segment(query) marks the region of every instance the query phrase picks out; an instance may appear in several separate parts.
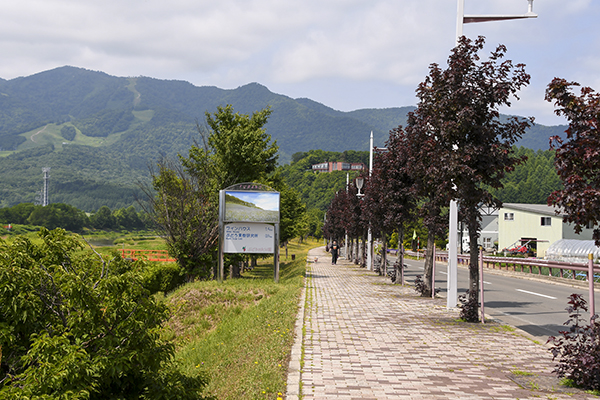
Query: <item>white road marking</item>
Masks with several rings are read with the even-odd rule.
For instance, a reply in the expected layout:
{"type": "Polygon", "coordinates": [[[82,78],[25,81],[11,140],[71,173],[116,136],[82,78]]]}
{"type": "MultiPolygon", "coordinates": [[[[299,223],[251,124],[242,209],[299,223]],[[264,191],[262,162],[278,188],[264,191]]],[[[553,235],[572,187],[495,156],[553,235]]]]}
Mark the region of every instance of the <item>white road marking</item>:
{"type": "Polygon", "coordinates": [[[556,297],[546,295],[537,293],[524,290],[518,289],[515,290],[517,291],[529,294],[538,296],[551,299],[556,299],[556,297]]]}

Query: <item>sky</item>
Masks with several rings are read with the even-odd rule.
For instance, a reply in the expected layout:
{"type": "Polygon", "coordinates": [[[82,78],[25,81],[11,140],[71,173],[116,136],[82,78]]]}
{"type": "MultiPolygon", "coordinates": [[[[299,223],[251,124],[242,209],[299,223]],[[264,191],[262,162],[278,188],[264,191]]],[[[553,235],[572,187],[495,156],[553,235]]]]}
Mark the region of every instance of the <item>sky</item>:
{"type": "MultiPolygon", "coordinates": [[[[415,89],[425,78],[432,62],[444,67],[456,40],[457,0],[102,0],[20,0],[1,2],[0,7],[0,78],[12,79],[68,65],[125,77],[146,76],[161,79],[187,81],[197,86],[215,86],[231,90],[255,81],[273,92],[296,98],[309,98],[341,111],[369,108],[384,108],[416,105],[415,89]]],[[[484,60],[499,43],[508,46],[507,59],[524,64],[531,77],[530,85],[519,93],[520,100],[514,100],[510,108],[500,110],[506,114],[535,117],[537,123],[545,125],[566,124],[566,119],[554,115],[554,106],[544,100],[545,88],[555,76],[600,90],[600,0],[534,0],[533,11],[539,16],[534,19],[466,24],[462,33],[471,38],[486,36],[486,49],[480,54],[484,60]]],[[[465,0],[465,15],[526,14],[528,0],[465,0]]]]}

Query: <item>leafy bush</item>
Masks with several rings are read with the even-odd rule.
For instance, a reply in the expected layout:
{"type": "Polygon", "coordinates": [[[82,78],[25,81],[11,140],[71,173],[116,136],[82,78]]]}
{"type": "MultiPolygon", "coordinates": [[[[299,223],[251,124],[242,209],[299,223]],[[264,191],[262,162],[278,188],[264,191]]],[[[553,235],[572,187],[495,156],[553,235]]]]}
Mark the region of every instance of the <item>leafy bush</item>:
{"type": "Polygon", "coordinates": [[[144,285],[151,293],[164,292],[169,292],[185,282],[186,277],[184,271],[175,263],[153,263],[146,266],[143,273],[143,279],[144,285]]]}
{"type": "Polygon", "coordinates": [[[459,301],[461,304],[459,305],[460,311],[459,317],[463,320],[467,322],[479,322],[479,304],[475,296],[469,296],[469,290],[467,290],[465,294],[459,296],[459,301]]]}
{"type": "Polygon", "coordinates": [[[423,280],[421,275],[417,275],[414,282],[414,289],[422,296],[423,296],[427,289],[424,281],[423,280]]]}
{"type": "Polygon", "coordinates": [[[586,324],[581,312],[587,312],[588,308],[585,299],[579,294],[570,294],[567,309],[570,318],[563,324],[569,326],[568,330],[560,331],[561,337],[550,337],[547,342],[552,344],[551,351],[554,359],[558,358],[559,362],[554,371],[559,376],[570,380],[577,386],[587,389],[600,390],[600,323],[596,322],[598,315],[592,316],[590,324],[586,324]]]}
{"type": "Polygon", "coordinates": [[[96,253],[82,253],[82,243],[61,229],[50,231],[43,229],[38,233],[42,240],[40,244],[18,236],[11,245],[0,240],[0,347],[2,351],[0,365],[0,399],[168,399],[198,399],[207,382],[201,376],[183,376],[172,361],[174,346],[160,339],[161,328],[169,315],[165,305],[157,302],[143,286],[140,271],[143,267],[143,263],[126,261],[117,256],[108,262],[96,253]]]}

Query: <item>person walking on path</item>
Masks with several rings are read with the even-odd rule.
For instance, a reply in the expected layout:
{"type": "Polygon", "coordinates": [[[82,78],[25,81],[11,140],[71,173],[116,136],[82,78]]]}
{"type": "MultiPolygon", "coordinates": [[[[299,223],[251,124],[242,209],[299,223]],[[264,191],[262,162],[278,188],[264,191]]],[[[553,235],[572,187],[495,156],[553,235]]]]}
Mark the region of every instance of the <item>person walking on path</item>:
{"type": "Polygon", "coordinates": [[[331,254],[332,258],[332,265],[336,265],[339,254],[339,250],[340,250],[339,246],[335,240],[334,240],[332,245],[330,249],[331,254]]]}

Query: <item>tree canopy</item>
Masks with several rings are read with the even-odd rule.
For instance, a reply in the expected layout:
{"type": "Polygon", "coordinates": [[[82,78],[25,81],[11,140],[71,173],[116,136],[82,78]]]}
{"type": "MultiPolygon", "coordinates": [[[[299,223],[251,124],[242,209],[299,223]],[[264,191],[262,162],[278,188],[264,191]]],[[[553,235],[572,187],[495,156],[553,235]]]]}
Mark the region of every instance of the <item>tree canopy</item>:
{"type": "Polygon", "coordinates": [[[511,117],[504,122],[500,121],[499,106],[511,106],[511,100],[530,80],[523,64],[513,65],[511,60],[503,60],[507,47],[498,45],[486,61],[480,61],[479,53],[484,47],[485,39],[480,37],[473,41],[463,36],[448,58],[448,68],[443,70],[436,64],[431,64],[429,76],[418,86],[417,95],[419,102],[417,109],[409,118],[407,130],[410,138],[419,144],[416,162],[417,172],[421,177],[437,183],[431,194],[439,199],[448,194],[458,201],[461,215],[469,230],[470,238],[470,297],[478,297],[479,288],[477,239],[479,235],[481,220],[480,205],[498,206],[502,203],[493,196],[487,188],[500,188],[505,174],[524,161],[524,157],[516,157],[513,146],[534,120],[511,117]],[[435,162],[419,167],[428,155],[434,155],[435,162]]]}
{"type": "Polygon", "coordinates": [[[281,241],[285,242],[299,234],[306,223],[304,219],[305,207],[297,193],[274,174],[277,158],[277,146],[263,128],[271,112],[268,108],[254,113],[250,116],[237,113],[230,105],[218,108],[214,114],[206,113],[207,123],[211,129],[207,134],[198,126],[204,139],[203,146],[196,144],[190,148],[187,157],[180,155],[177,161],[164,159],[159,162],[156,170],[152,169],[153,187],[145,189],[149,203],[148,209],[157,225],[165,234],[169,251],[191,278],[209,279],[214,276],[212,268],[216,263],[216,247],[218,236],[219,191],[237,183],[256,182],[274,186],[281,192],[281,220],[280,225],[281,241]]]}
{"type": "Polygon", "coordinates": [[[549,198],[548,203],[556,206],[566,214],[565,220],[575,224],[575,232],[581,232],[582,228],[588,226],[594,226],[593,236],[596,245],[600,245],[600,229],[598,225],[600,218],[600,134],[599,130],[600,114],[600,95],[589,87],[581,87],[579,96],[573,93],[573,88],[581,85],[575,82],[569,82],[564,79],[556,78],[548,86],[546,93],[546,101],[555,102],[557,115],[564,115],[569,121],[566,141],[558,136],[551,137],[551,144],[556,150],[555,167],[565,188],[553,192],[549,198]]]}
{"type": "Polygon", "coordinates": [[[207,140],[209,153],[213,158],[214,165],[219,171],[218,176],[222,177],[222,188],[238,183],[247,182],[252,182],[264,179],[271,173],[275,171],[278,157],[278,147],[275,141],[271,142],[271,136],[267,134],[264,127],[271,112],[270,107],[254,112],[251,116],[235,113],[231,104],[225,107],[219,106],[214,114],[206,113],[206,121],[211,130],[207,140]]]}

